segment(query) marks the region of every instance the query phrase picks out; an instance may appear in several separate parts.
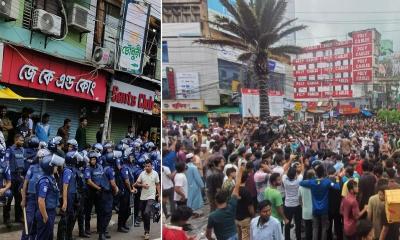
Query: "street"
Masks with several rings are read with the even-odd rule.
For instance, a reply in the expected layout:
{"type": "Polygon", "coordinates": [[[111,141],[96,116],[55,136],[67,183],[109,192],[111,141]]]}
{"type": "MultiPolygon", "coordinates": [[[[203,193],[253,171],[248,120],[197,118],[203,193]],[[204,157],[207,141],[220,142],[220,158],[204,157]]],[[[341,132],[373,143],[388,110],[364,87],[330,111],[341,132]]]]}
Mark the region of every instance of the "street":
{"type": "MultiPolygon", "coordinates": [[[[143,239],[143,226],[135,228],[131,228],[130,233],[121,233],[117,232],[117,220],[118,214],[113,214],[112,218],[108,229],[112,239],[126,240],[131,239],[143,239]]],[[[4,225],[0,225],[0,239],[5,240],[11,240],[20,239],[21,235],[21,231],[22,225],[13,225],[12,229],[7,229],[4,225]]],[[[160,233],[161,235],[160,227],[160,223],[151,223],[150,239],[160,239],[160,233]]],[[[96,221],[95,216],[92,216],[91,224],[92,226],[92,235],[90,239],[98,239],[98,236],[95,231],[96,221]]],[[[77,237],[78,233],[77,225],[76,223],[74,231],[73,236],[76,240],[87,239],[89,238],[81,238],[77,237]]],[[[57,224],[54,229],[54,238],[56,238],[57,230],[57,224]]]]}

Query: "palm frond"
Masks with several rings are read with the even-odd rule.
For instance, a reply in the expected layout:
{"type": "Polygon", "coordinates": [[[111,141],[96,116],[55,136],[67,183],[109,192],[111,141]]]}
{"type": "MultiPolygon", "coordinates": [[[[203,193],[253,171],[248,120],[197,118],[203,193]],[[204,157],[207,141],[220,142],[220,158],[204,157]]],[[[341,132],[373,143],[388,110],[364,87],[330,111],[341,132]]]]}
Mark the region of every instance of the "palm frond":
{"type": "Polygon", "coordinates": [[[299,54],[303,52],[303,48],[297,46],[291,45],[283,45],[281,46],[275,47],[268,49],[268,51],[269,53],[277,56],[281,56],[287,54],[299,54]]]}
{"type": "Polygon", "coordinates": [[[297,20],[297,18],[293,19],[287,21],[283,23],[278,26],[277,27],[274,31],[275,33],[279,33],[281,31],[285,28],[289,26],[291,25],[289,24],[291,24],[297,20]]]}
{"type": "Polygon", "coordinates": [[[237,59],[240,61],[245,62],[246,62],[251,59],[251,58],[253,54],[252,52],[247,52],[240,54],[237,59]]]}
{"type": "Polygon", "coordinates": [[[215,22],[209,21],[209,24],[213,25],[224,30],[232,33],[236,35],[242,39],[242,40],[251,44],[254,44],[254,40],[243,27],[230,19],[224,16],[217,15],[216,17],[215,15],[215,22]]]}
{"type": "Polygon", "coordinates": [[[258,25],[259,26],[256,15],[255,14],[248,4],[243,0],[238,0],[236,1],[237,5],[237,9],[240,15],[242,22],[242,26],[246,29],[248,34],[252,37],[254,38],[258,38],[259,34],[259,29],[258,25]]]}
{"type": "MultiPolygon", "coordinates": [[[[276,0],[265,0],[267,1],[263,4],[263,8],[262,9],[259,13],[259,20],[262,32],[262,33],[269,32],[268,30],[270,27],[271,20],[274,14],[274,12],[276,5],[276,0]]],[[[263,0],[259,0],[261,1],[263,0]]]]}
{"type": "Polygon", "coordinates": [[[262,11],[265,4],[265,0],[254,0],[256,1],[255,4],[254,8],[255,12],[256,15],[258,20],[261,18],[259,18],[260,16],[260,12],[262,11]]]}
{"type": "Polygon", "coordinates": [[[211,45],[228,46],[245,51],[247,51],[249,50],[249,46],[246,45],[241,42],[231,40],[223,39],[197,39],[199,40],[195,40],[194,43],[198,43],[207,45],[211,45]]]}
{"type": "Polygon", "coordinates": [[[295,26],[283,31],[278,34],[278,36],[277,41],[278,41],[283,38],[289,35],[298,31],[303,30],[307,28],[307,26],[303,25],[298,25],[300,26],[295,26]]]}
{"type": "Polygon", "coordinates": [[[269,32],[262,34],[259,39],[258,43],[258,47],[261,49],[263,49],[267,48],[272,45],[276,42],[277,42],[278,34],[277,34],[273,32],[269,32]]]}
{"type": "MultiPolygon", "coordinates": [[[[268,16],[267,19],[268,20],[264,26],[263,31],[264,32],[271,31],[274,29],[281,23],[284,18],[285,10],[286,12],[287,2],[284,0],[278,0],[278,1],[274,7],[273,10],[272,15],[268,16]]],[[[263,14],[265,14],[264,11],[263,14]]]]}
{"type": "MultiPolygon", "coordinates": [[[[238,23],[241,23],[241,19],[239,14],[237,10],[229,1],[230,0],[219,0],[220,2],[234,18],[238,23]]],[[[217,0],[213,0],[215,1],[217,0]]]]}

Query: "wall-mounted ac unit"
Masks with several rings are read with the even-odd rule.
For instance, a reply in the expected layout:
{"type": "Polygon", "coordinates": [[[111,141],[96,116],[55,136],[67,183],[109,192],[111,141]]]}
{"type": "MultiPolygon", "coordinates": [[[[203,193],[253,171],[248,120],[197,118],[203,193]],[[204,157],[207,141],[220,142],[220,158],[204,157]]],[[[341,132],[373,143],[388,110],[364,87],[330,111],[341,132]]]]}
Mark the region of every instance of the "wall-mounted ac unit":
{"type": "Polygon", "coordinates": [[[68,25],[82,33],[83,32],[90,32],[89,25],[89,9],[86,8],[78,4],[74,3],[69,10],[68,15],[68,25]]]}
{"type": "Polygon", "coordinates": [[[38,30],[47,35],[60,36],[61,34],[61,27],[62,21],[61,17],[47,12],[47,11],[40,9],[35,9],[33,15],[33,22],[32,27],[34,30],[38,30]]]}
{"type": "Polygon", "coordinates": [[[20,2],[19,0],[0,0],[0,16],[5,18],[8,20],[17,20],[19,12],[19,8],[20,2]]]}
{"type": "Polygon", "coordinates": [[[96,47],[93,54],[93,62],[94,62],[99,65],[103,66],[107,66],[112,67],[114,63],[115,55],[114,51],[108,48],[98,47],[96,47]]]}

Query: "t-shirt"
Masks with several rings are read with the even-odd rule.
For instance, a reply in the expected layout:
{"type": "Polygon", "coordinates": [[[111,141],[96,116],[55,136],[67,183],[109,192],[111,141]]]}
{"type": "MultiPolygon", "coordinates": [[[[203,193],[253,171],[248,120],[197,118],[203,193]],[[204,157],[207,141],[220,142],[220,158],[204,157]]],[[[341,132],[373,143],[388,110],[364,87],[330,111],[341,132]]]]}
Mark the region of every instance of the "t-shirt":
{"type": "Polygon", "coordinates": [[[162,185],[163,189],[170,189],[174,187],[174,185],[172,181],[168,176],[169,174],[170,176],[171,172],[170,170],[167,166],[163,166],[162,169],[162,185]]]}
{"type": "Polygon", "coordinates": [[[260,203],[263,199],[264,201],[264,195],[265,189],[268,185],[269,178],[269,174],[264,172],[261,169],[254,174],[254,180],[257,193],[257,199],[260,203]]]}
{"type": "MultiPolygon", "coordinates": [[[[174,180],[175,184],[175,187],[181,187],[182,190],[184,194],[186,199],[187,199],[188,195],[188,184],[186,176],[184,173],[177,173],[175,176],[174,180]]],[[[179,201],[184,200],[181,195],[180,195],[175,192],[174,193],[174,201],[179,201]]]]}
{"type": "Polygon", "coordinates": [[[156,190],[156,183],[157,185],[160,181],[159,182],[159,177],[156,171],[152,170],[152,172],[150,173],[146,173],[148,172],[144,171],[140,174],[138,178],[138,182],[140,182],[145,185],[146,184],[148,184],[149,188],[148,189],[142,188],[141,193],[140,200],[155,200],[156,190]]]}
{"type": "Polygon", "coordinates": [[[356,231],[358,218],[355,217],[358,216],[359,212],[359,206],[357,201],[354,195],[350,194],[349,194],[344,198],[342,200],[341,207],[340,211],[343,216],[343,218],[344,232],[346,236],[352,236],[354,235],[356,231]]]}
{"type": "Polygon", "coordinates": [[[399,233],[400,223],[388,223],[385,210],[384,212],[383,210],[381,215],[382,219],[382,222],[383,226],[387,226],[389,228],[386,236],[385,240],[395,240],[399,239],[399,233]]]}
{"type": "Polygon", "coordinates": [[[302,200],[302,216],[304,220],[312,220],[313,216],[312,211],[312,199],[311,190],[307,188],[299,186],[299,194],[302,200]]]}
{"type": "Polygon", "coordinates": [[[382,214],[385,210],[384,202],[379,199],[379,195],[378,194],[374,194],[376,195],[371,196],[368,203],[368,211],[371,215],[372,223],[374,229],[375,235],[375,237],[379,237],[380,234],[382,229],[382,214]]]}
{"type": "Polygon", "coordinates": [[[220,240],[225,240],[237,234],[236,226],[235,221],[236,212],[238,201],[236,196],[232,196],[228,202],[226,208],[218,209],[209,214],[207,228],[209,229],[213,229],[217,239],[220,240]]]}
{"type": "Polygon", "coordinates": [[[176,157],[177,156],[175,151],[171,151],[165,156],[163,156],[162,162],[163,166],[167,166],[170,170],[170,171],[174,172],[176,171],[175,167],[176,157]]]}
{"type": "Polygon", "coordinates": [[[271,203],[272,212],[272,216],[276,218],[281,222],[283,220],[278,212],[277,208],[283,205],[283,203],[281,193],[276,189],[269,187],[265,190],[264,199],[265,200],[269,200],[271,203]]]}
{"type": "Polygon", "coordinates": [[[245,188],[247,187],[240,187],[239,192],[240,199],[238,201],[238,206],[240,206],[241,207],[237,208],[236,215],[236,220],[238,220],[240,221],[244,219],[249,218],[251,217],[248,207],[253,204],[252,199],[250,192],[245,188]]]}
{"type": "Polygon", "coordinates": [[[298,177],[293,180],[289,180],[289,179],[286,174],[283,177],[283,183],[285,191],[285,206],[290,207],[295,207],[300,205],[299,198],[299,184],[301,180],[302,182],[303,177],[302,175],[296,176],[298,177]]]}

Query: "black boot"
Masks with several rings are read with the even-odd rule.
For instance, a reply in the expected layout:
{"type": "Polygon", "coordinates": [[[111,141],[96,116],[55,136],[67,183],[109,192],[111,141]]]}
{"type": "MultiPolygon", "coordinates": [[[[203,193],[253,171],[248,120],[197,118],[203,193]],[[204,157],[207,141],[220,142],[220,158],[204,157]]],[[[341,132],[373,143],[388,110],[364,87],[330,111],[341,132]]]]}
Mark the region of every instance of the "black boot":
{"type": "Polygon", "coordinates": [[[123,227],[118,227],[117,231],[123,233],[127,233],[130,231],[128,230],[123,227]]]}
{"type": "Polygon", "coordinates": [[[106,240],[106,238],[104,234],[100,233],[99,236],[99,240],[106,240]]]}
{"type": "Polygon", "coordinates": [[[88,233],[84,231],[79,233],[79,237],[84,238],[90,238],[90,234],[86,234],[88,233]]]}

